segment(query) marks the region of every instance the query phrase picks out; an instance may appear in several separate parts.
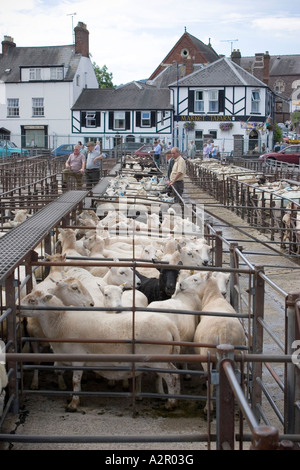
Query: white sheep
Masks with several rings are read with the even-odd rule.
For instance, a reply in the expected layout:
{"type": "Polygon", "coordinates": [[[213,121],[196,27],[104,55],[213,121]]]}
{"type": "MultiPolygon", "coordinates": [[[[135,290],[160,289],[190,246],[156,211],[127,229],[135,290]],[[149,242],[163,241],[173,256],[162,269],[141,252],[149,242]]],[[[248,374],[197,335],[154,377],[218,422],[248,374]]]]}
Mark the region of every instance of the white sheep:
{"type": "Polygon", "coordinates": [[[72,229],[66,228],[68,229],[58,228],[59,233],[58,238],[61,243],[61,250],[62,254],[64,254],[68,257],[84,257],[89,255],[89,253],[83,245],[83,240],[76,240],[76,231],[72,229]]]}
{"type": "MultiPolygon", "coordinates": [[[[60,298],[60,300],[64,302],[64,305],[69,306],[74,304],[84,307],[94,307],[94,301],[88,290],[84,286],[79,279],[70,277],[60,281],[51,281],[48,283],[41,283],[37,285],[41,287],[41,289],[38,288],[33,289],[32,293],[36,292],[36,291],[44,293],[45,295],[53,293],[60,298]]],[[[37,317],[32,317],[28,316],[26,319],[26,328],[29,336],[33,338],[45,338],[45,335],[37,317]]],[[[32,389],[38,389],[39,385],[39,376],[38,369],[35,369],[30,387],[32,389]]],[[[40,344],[37,340],[31,343],[33,352],[38,353],[40,344]]],[[[61,390],[66,388],[61,375],[58,375],[59,387],[61,390]]],[[[47,342],[43,342],[44,347],[49,344],[47,342]]]]}
{"type": "MultiPolygon", "coordinates": [[[[26,315],[37,316],[45,334],[49,338],[75,338],[87,340],[97,338],[116,340],[127,340],[123,343],[85,343],[62,343],[56,342],[52,344],[53,352],[59,354],[63,353],[78,354],[83,357],[81,361],[65,363],[77,367],[73,374],[73,398],[67,409],[76,411],[79,404],[79,397],[75,394],[81,390],[81,380],[83,372],[79,367],[96,365],[107,366],[118,366],[120,362],[106,362],[102,360],[101,363],[89,362],[89,354],[132,354],[132,346],[128,340],[132,340],[132,312],[127,312],[120,315],[110,315],[105,313],[88,311],[83,314],[79,311],[47,310],[47,307],[63,307],[63,303],[53,295],[36,291],[26,296],[23,300],[23,306],[39,307],[41,310],[26,311],[26,315]]],[[[178,353],[178,348],[171,343],[179,340],[178,330],[172,321],[162,315],[144,312],[136,312],[135,319],[135,340],[141,339],[145,341],[149,340],[149,344],[141,344],[137,341],[135,348],[135,354],[142,354],[148,356],[156,354],[162,355],[178,353]],[[164,344],[150,344],[154,340],[164,344]]],[[[123,366],[127,366],[128,370],[114,370],[104,369],[95,372],[109,380],[121,380],[131,378],[133,374],[131,363],[122,363],[123,366]]],[[[177,373],[157,372],[166,382],[169,394],[180,394],[180,381],[177,373]]],[[[138,363],[142,367],[147,367],[153,371],[158,368],[163,368],[172,372],[176,371],[176,367],[171,363],[147,362],[138,363]]],[[[176,404],[176,398],[169,398],[166,407],[173,408],[176,404]]],[[[140,375],[141,371],[136,370],[136,375],[140,375]]]]}
{"type": "Polygon", "coordinates": [[[3,413],[5,397],[6,393],[5,390],[4,390],[8,383],[8,378],[5,366],[5,364],[0,363],[0,417],[1,417],[3,413]]]}
{"type": "Polygon", "coordinates": [[[226,298],[230,279],[230,273],[223,272],[219,271],[214,271],[212,274],[213,277],[216,281],[219,289],[222,295],[226,298]]]}
{"type": "MultiPolygon", "coordinates": [[[[181,341],[185,341],[192,342],[194,337],[196,326],[198,320],[197,315],[191,314],[191,315],[183,313],[176,313],[177,310],[197,311],[201,310],[202,304],[199,294],[199,283],[193,282],[194,276],[190,276],[183,282],[177,282],[176,291],[170,299],[159,301],[150,302],[146,310],[151,310],[152,308],[159,309],[165,309],[174,311],[174,313],[160,312],[162,314],[173,320],[177,327],[180,335],[181,341]]],[[[203,283],[207,280],[208,273],[203,274],[203,283]]]]}
{"type": "MultiPolygon", "coordinates": [[[[229,344],[235,346],[242,346],[246,344],[246,336],[242,325],[240,321],[237,317],[217,316],[210,316],[204,314],[200,316],[200,321],[196,329],[193,342],[197,343],[217,345],[222,344],[229,344]]],[[[210,274],[204,284],[199,274],[193,276],[193,282],[199,283],[199,294],[202,300],[202,312],[213,312],[235,314],[236,312],[229,302],[224,297],[221,293],[218,287],[217,282],[210,274]]],[[[205,354],[209,351],[215,352],[214,348],[210,348],[199,346],[194,347],[196,354],[205,354]]],[[[191,282],[191,277],[181,282],[182,284],[191,282]]],[[[203,363],[204,370],[207,370],[207,363],[203,363]]],[[[210,394],[212,395],[213,387],[211,384],[210,394]]],[[[213,405],[211,401],[210,409],[213,410],[213,405]]],[[[207,403],[204,410],[207,413],[207,403]]]]}

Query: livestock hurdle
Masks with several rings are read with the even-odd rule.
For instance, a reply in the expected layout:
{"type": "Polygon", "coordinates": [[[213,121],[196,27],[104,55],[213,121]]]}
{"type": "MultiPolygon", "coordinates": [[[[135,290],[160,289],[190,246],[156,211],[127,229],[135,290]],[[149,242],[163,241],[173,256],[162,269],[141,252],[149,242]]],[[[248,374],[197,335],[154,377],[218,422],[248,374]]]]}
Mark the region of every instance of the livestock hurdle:
{"type": "MultiPolygon", "coordinates": [[[[9,361],[8,363],[13,365],[16,360],[21,363],[31,361],[32,360],[32,356],[29,357],[22,353],[18,353],[8,352],[7,356],[9,361]]],[[[186,360],[199,363],[201,359],[203,362],[210,359],[204,358],[198,358],[194,356],[188,357],[184,356],[171,358],[179,362],[186,362],[186,360]]],[[[210,436],[208,432],[208,434],[204,436],[187,436],[188,439],[200,441],[198,440],[202,439],[206,440],[209,439],[217,439],[217,436],[210,436]]],[[[256,302],[256,309],[262,310],[263,306],[263,303],[261,303],[261,297],[260,299],[261,294],[255,294],[256,302]]],[[[246,274],[250,272],[249,269],[245,270],[242,270],[233,266],[236,266],[233,264],[230,269],[231,269],[233,274],[237,274],[238,272],[246,274]]],[[[48,359],[52,362],[55,357],[53,355],[49,358],[45,355],[40,356],[36,357],[36,361],[41,359],[47,363],[48,359]]],[[[226,433],[226,438],[223,437],[219,438],[218,445],[220,448],[224,446],[224,442],[228,442],[227,431],[226,433]]],[[[260,293],[262,288],[259,284],[258,276],[260,276],[260,271],[258,274],[258,270],[254,270],[253,274],[256,278],[255,284],[260,287],[260,293]]],[[[145,358],[141,358],[134,356],[128,359],[128,361],[137,362],[141,361],[145,358]]],[[[7,279],[6,284],[8,286],[11,288],[13,279],[10,275],[10,279],[7,279]]],[[[37,439],[37,436],[29,437],[31,436],[25,436],[24,439],[28,438],[28,443],[33,439],[37,439]]],[[[62,436],[57,436],[51,438],[57,441],[62,441],[62,436]]],[[[39,263],[32,259],[29,261],[29,265],[34,265],[39,263]]],[[[181,438],[177,436],[171,436],[169,441],[179,439],[181,438]]],[[[74,442],[75,436],[68,436],[70,442],[74,442]]],[[[251,418],[251,423],[258,424],[258,422],[255,418],[251,418]]],[[[161,442],[163,438],[162,436],[157,436],[157,442],[161,442]]],[[[134,268],[141,265],[137,262],[129,264],[133,264],[134,268]]],[[[9,436],[0,436],[0,439],[7,440],[9,436]]],[[[22,440],[22,437],[12,437],[12,441],[18,439],[22,440]]],[[[149,436],[145,436],[141,438],[145,440],[151,440],[149,436]]],[[[47,436],[41,436],[45,443],[47,441],[47,436]]],[[[67,357],[61,358],[63,357],[58,357],[55,359],[60,360],[67,359],[67,357]]],[[[95,442],[97,439],[97,437],[91,437],[91,441],[95,442]]],[[[113,442],[118,442],[116,437],[112,437],[113,442]]],[[[255,394],[256,404],[258,399],[257,397],[258,391],[255,394]]],[[[253,429],[255,429],[258,434],[260,430],[256,430],[257,426],[253,426],[253,429]]],[[[70,212],[70,207],[68,207],[67,214],[71,213],[70,212]]],[[[95,265],[99,265],[99,261],[95,261],[95,265]]],[[[249,362],[251,362],[251,353],[249,356],[249,362]]],[[[94,360],[99,362],[99,356],[94,360]]],[[[256,346],[256,350],[259,350],[259,346],[260,345],[256,346]]],[[[124,360],[124,357],[118,359],[121,361],[124,360]]],[[[220,259],[219,254],[215,259],[220,259]]],[[[11,299],[9,299],[9,303],[14,301],[11,299]]],[[[237,391],[238,396],[240,396],[240,392],[237,391]]],[[[149,266],[149,263],[145,263],[146,266],[149,266]]],[[[221,386],[221,396],[222,394],[222,383],[221,386]]],[[[221,245],[216,243],[216,247],[221,245]]],[[[263,360],[263,356],[261,356],[260,360],[263,360]]],[[[221,425],[222,430],[225,428],[221,425]]],[[[195,399],[199,399],[198,395],[195,399]]],[[[98,437],[98,441],[102,438],[98,437]]],[[[282,359],[278,358],[279,362],[282,359]]],[[[66,217],[64,222],[66,224],[66,217]]],[[[232,420],[232,414],[230,414],[231,418],[232,420]]],[[[235,250],[232,251],[236,254],[235,250]]],[[[13,381],[12,377],[9,378],[13,381]]],[[[215,269],[214,267],[209,269],[215,269]]],[[[190,311],[185,313],[191,313],[190,311]]],[[[160,360],[164,360],[161,357],[160,360]]],[[[134,442],[140,442],[138,440],[134,442]]],[[[223,409],[223,404],[221,408],[223,409]]],[[[270,430],[273,432],[273,429],[270,430]]],[[[259,316],[261,316],[261,312],[260,314],[259,316]]],[[[241,361],[243,362],[243,358],[241,361]]],[[[232,437],[232,432],[231,435],[232,437]]],[[[135,438],[130,438],[133,439],[135,438]]],[[[130,441],[125,441],[128,442],[130,441]]],[[[212,239],[212,235],[211,236],[212,239]]]]}
{"type": "Polygon", "coordinates": [[[212,196],[218,202],[239,216],[251,226],[268,236],[273,244],[283,248],[287,248],[288,254],[299,258],[299,228],[300,186],[299,190],[299,198],[292,197],[292,192],[283,196],[276,194],[271,190],[257,184],[252,184],[261,176],[265,177],[271,182],[282,181],[291,185],[299,186],[299,172],[283,171],[270,171],[268,175],[263,172],[253,172],[249,169],[238,168],[231,165],[222,165],[217,161],[208,160],[203,163],[187,161],[187,170],[193,184],[198,186],[212,196]],[[290,220],[289,225],[285,225],[283,221],[284,216],[290,220]]]}

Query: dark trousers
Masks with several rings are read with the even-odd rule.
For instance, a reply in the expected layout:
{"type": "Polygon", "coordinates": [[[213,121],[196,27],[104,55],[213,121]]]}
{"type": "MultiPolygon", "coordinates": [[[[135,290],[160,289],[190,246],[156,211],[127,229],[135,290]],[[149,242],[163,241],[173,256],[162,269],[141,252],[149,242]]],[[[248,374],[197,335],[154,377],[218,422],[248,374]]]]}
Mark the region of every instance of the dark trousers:
{"type": "Polygon", "coordinates": [[[86,188],[88,189],[92,189],[92,187],[96,185],[99,181],[100,177],[100,169],[86,169],[85,176],[86,174],[86,188]]]}
{"type": "MultiPolygon", "coordinates": [[[[184,181],[182,180],[180,181],[176,181],[173,183],[173,187],[181,197],[183,197],[182,196],[184,189],[184,181]]],[[[181,201],[178,197],[176,193],[175,194],[175,201],[177,202],[181,202],[181,201]]]]}

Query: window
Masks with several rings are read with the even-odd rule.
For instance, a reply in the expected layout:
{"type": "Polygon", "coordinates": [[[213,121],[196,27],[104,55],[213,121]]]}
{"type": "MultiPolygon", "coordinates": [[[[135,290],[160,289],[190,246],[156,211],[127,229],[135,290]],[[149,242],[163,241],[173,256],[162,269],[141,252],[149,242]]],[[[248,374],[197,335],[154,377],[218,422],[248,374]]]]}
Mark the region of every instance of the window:
{"type": "Polygon", "coordinates": [[[259,91],[254,91],[256,90],[252,91],[251,102],[251,112],[254,113],[259,113],[260,111],[260,95],[259,91]]]}
{"type": "Polygon", "coordinates": [[[124,129],[125,131],[125,112],[114,112],[114,129],[124,129]]]}
{"type": "Polygon", "coordinates": [[[32,114],[34,117],[37,116],[44,116],[44,99],[42,98],[32,98],[32,114]]]}
{"type": "Polygon", "coordinates": [[[196,150],[203,150],[203,130],[196,130],[195,133],[195,140],[196,150]]]}
{"type": "Polygon", "coordinates": [[[220,113],[219,104],[219,98],[220,90],[196,90],[194,93],[194,113],[220,113]]]}
{"type": "Polygon", "coordinates": [[[63,78],[63,71],[62,67],[51,67],[50,72],[50,79],[53,80],[62,80],[63,78]]]}
{"type": "Polygon", "coordinates": [[[8,99],[7,102],[7,115],[8,117],[12,117],[19,116],[19,99],[8,99]]]}
{"type": "Polygon", "coordinates": [[[203,95],[203,91],[196,91],[195,94],[195,107],[194,111],[197,112],[204,112],[204,104],[203,95]]]}
{"type": "Polygon", "coordinates": [[[208,112],[213,113],[217,113],[218,111],[218,90],[210,90],[208,93],[209,106],[208,107],[208,112]]]}
{"type": "Polygon", "coordinates": [[[215,130],[210,130],[209,129],[208,134],[210,134],[211,138],[216,139],[217,139],[217,131],[215,130]]]}
{"type": "Polygon", "coordinates": [[[41,73],[41,69],[39,68],[30,68],[29,73],[29,80],[41,80],[42,78],[41,73]]]}
{"type": "Polygon", "coordinates": [[[278,79],[278,81],[277,79],[274,85],[274,90],[277,92],[284,92],[285,90],[285,83],[282,79],[278,79]]]}
{"type": "Polygon", "coordinates": [[[151,125],[151,115],[150,111],[146,112],[141,112],[141,127],[150,127],[151,125]]]}
{"type": "Polygon", "coordinates": [[[92,112],[86,112],[86,127],[96,127],[96,112],[94,111],[90,111],[92,112]]]}

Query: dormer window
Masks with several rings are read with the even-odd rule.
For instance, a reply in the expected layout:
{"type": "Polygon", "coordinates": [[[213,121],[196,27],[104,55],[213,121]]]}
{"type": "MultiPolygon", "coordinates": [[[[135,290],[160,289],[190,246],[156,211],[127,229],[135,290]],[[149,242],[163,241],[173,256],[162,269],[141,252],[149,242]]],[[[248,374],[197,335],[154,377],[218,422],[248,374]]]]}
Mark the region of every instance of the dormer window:
{"type": "Polygon", "coordinates": [[[29,80],[40,80],[42,79],[41,68],[30,68],[29,73],[29,80]]]}
{"type": "Polygon", "coordinates": [[[63,71],[62,67],[51,67],[50,72],[50,79],[53,80],[63,80],[63,71]]]}

